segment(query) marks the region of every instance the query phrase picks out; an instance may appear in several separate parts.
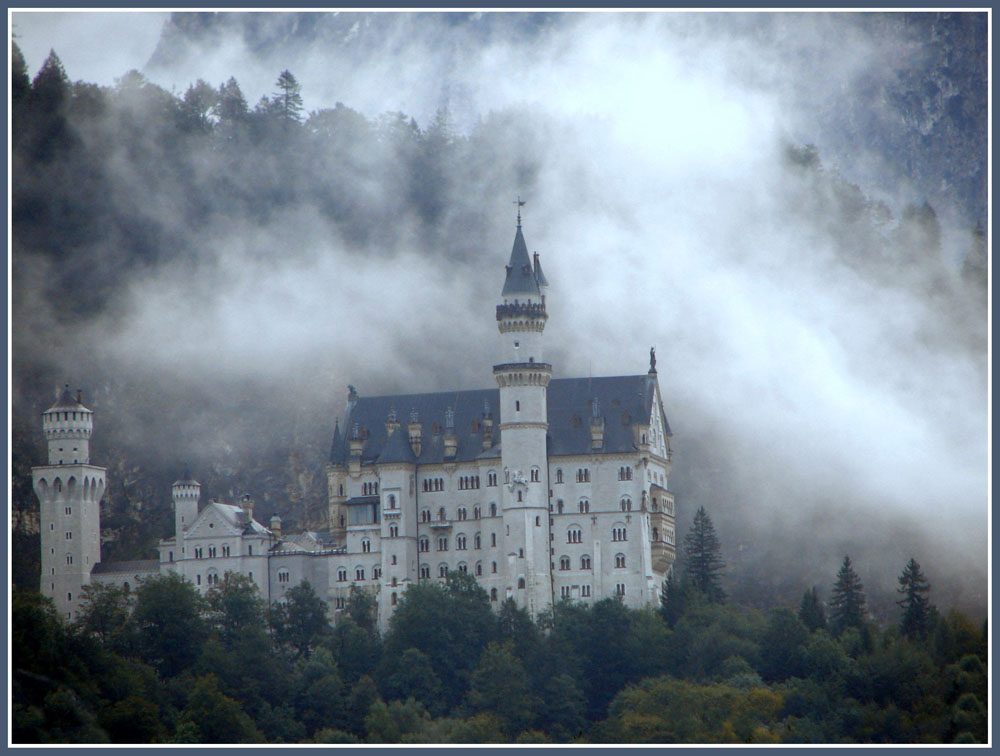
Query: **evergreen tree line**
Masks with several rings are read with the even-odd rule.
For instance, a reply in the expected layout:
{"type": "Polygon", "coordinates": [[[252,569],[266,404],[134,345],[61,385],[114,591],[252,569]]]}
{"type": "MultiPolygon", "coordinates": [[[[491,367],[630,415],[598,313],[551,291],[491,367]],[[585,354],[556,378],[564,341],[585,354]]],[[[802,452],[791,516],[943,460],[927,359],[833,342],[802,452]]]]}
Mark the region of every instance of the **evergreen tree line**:
{"type": "Polygon", "coordinates": [[[955,610],[942,617],[927,600],[929,584],[913,558],[899,577],[900,624],[880,629],[866,617],[863,585],[845,557],[825,608],[815,587],[805,592],[798,612],[783,606],[766,613],[730,603],[718,583],[723,566],[711,517],[701,508],[685,540],[680,566],[666,580],[660,608],[631,609],[615,598],[594,603],[561,602],[535,620],[509,600],[494,611],[486,593],[469,574],[457,572],[407,588],[384,636],[377,631],[374,598],[358,588],[332,624],[325,604],[306,582],[290,589],[284,602],[267,605],[250,579],[230,572],[203,597],[188,581],[174,574],[147,579],[134,591],[96,584],[88,586],[80,620],[71,626],[57,617],[50,602],[37,594],[15,591],[12,604],[13,734],[14,743],[114,742],[119,743],[888,743],[986,742],[986,633],[955,610]]]}

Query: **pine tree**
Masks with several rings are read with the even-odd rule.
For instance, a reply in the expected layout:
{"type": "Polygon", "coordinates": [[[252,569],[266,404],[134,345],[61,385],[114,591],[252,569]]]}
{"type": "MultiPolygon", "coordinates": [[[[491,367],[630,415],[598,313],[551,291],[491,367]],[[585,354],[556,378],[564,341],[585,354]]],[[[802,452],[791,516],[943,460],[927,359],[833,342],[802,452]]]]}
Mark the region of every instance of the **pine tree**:
{"type": "Polygon", "coordinates": [[[801,622],[812,632],[818,629],[824,629],[827,623],[823,607],[819,599],[818,592],[815,586],[805,592],[802,598],[798,615],[801,622]]]}
{"type": "Polygon", "coordinates": [[[862,627],[865,613],[865,597],[863,591],[863,586],[857,574],[853,570],[849,556],[845,556],[844,561],[837,575],[837,579],[832,590],[830,604],[830,621],[833,628],[838,633],[849,627],[862,627]]]}
{"type": "Polygon", "coordinates": [[[274,94],[274,100],[278,112],[285,121],[297,123],[301,122],[301,114],[303,107],[303,103],[301,95],[301,88],[291,71],[285,70],[279,76],[276,85],[280,91],[274,94]]]}
{"type": "Polygon", "coordinates": [[[720,556],[721,546],[710,517],[702,506],[695,515],[693,526],[684,539],[684,554],[685,576],[692,587],[705,594],[711,602],[720,603],[725,599],[726,595],[721,586],[721,573],[725,566],[720,556]]]}
{"type": "Polygon", "coordinates": [[[911,638],[922,638],[926,636],[929,628],[930,605],[926,595],[930,587],[918,564],[912,556],[898,579],[900,587],[897,591],[905,597],[896,602],[903,610],[900,626],[901,633],[905,636],[911,638]]]}
{"type": "Polygon", "coordinates": [[[70,97],[70,83],[63,66],[57,54],[52,49],[32,82],[32,98],[37,107],[45,113],[55,113],[70,97]]]}
{"type": "Polygon", "coordinates": [[[663,583],[661,591],[661,601],[660,612],[661,616],[668,626],[672,628],[684,613],[684,591],[680,581],[675,577],[675,573],[672,569],[663,583]]]}

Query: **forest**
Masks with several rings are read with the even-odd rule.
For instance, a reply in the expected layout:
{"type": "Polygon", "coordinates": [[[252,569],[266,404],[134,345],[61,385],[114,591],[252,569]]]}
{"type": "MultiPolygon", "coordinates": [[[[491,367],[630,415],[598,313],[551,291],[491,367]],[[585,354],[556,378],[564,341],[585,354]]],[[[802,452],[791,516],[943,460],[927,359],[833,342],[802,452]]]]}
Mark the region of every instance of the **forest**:
{"type": "Polygon", "coordinates": [[[266,606],[251,579],[230,572],[204,595],[175,573],[146,580],[135,591],[91,584],[78,622],[67,625],[38,593],[15,590],[12,607],[13,739],[15,743],[840,743],[985,743],[987,736],[987,631],[956,611],[941,615],[929,600],[930,586],[916,559],[909,559],[898,578],[899,612],[895,623],[880,628],[867,613],[864,587],[846,556],[823,602],[816,587],[805,590],[798,608],[749,609],[727,597],[721,587],[719,543],[711,518],[702,508],[685,537],[681,561],[664,583],[660,606],[633,610],[614,598],[591,605],[562,601],[534,620],[510,599],[496,611],[474,577],[458,572],[409,586],[383,635],[377,631],[373,595],[358,588],[332,623],[325,604],[306,582],[290,590],[286,602],[266,606]]]}

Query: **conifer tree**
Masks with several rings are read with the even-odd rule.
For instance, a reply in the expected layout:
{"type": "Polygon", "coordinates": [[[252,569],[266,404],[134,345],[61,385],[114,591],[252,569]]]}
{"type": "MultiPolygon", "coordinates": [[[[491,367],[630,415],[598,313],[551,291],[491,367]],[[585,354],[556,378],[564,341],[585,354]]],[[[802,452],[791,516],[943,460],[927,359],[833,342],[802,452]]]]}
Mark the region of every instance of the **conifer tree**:
{"type": "Polygon", "coordinates": [[[866,602],[861,581],[857,574],[853,570],[849,556],[845,556],[831,593],[830,606],[830,621],[834,630],[838,633],[849,627],[862,627],[864,618],[866,602]]]}
{"type": "Polygon", "coordinates": [[[683,588],[676,576],[674,570],[671,569],[663,583],[660,600],[661,600],[660,612],[661,616],[668,626],[673,628],[684,612],[684,595],[683,588]]]}
{"type": "Polygon", "coordinates": [[[898,592],[904,595],[902,599],[896,602],[903,610],[900,626],[901,633],[905,636],[911,638],[922,638],[926,636],[929,628],[930,605],[926,595],[930,587],[918,564],[912,556],[898,579],[900,586],[898,592]]]}
{"type": "Polygon", "coordinates": [[[801,622],[812,632],[818,629],[822,629],[826,627],[826,619],[823,607],[819,599],[818,592],[815,586],[805,592],[802,598],[798,615],[801,622]]]}
{"type": "Polygon", "coordinates": [[[710,517],[702,506],[695,514],[693,526],[684,539],[684,556],[685,576],[692,587],[705,594],[711,602],[720,603],[724,600],[726,595],[721,586],[721,573],[725,566],[720,556],[721,546],[710,517]]]}
{"type": "Polygon", "coordinates": [[[277,111],[285,121],[299,123],[301,119],[301,113],[303,106],[301,94],[301,88],[291,71],[285,70],[279,76],[276,85],[280,91],[276,93],[274,101],[277,111]]]}

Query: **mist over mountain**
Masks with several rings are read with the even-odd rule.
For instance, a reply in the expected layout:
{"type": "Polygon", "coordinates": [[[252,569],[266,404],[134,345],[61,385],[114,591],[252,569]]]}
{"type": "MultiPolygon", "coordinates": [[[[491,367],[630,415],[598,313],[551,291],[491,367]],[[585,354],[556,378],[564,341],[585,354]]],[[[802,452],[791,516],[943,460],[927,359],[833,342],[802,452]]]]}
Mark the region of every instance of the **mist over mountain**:
{"type": "MultiPolygon", "coordinates": [[[[711,512],[725,548],[730,593],[761,604],[796,600],[812,583],[828,589],[839,561],[849,552],[879,613],[892,607],[895,576],[912,554],[925,566],[937,603],[981,610],[986,600],[987,249],[985,236],[986,14],[173,14],[142,73],[121,71],[114,86],[80,82],[56,60],[13,62],[13,487],[16,533],[31,531],[30,465],[44,461],[39,416],[64,381],[80,387],[96,415],[93,461],[110,467],[105,518],[118,534],[110,555],[135,555],[170,528],[169,486],[187,462],[210,496],[252,495],[298,526],[323,526],[326,491],[323,465],[350,381],[364,395],[491,386],[496,337],[493,310],[513,236],[515,196],[525,197],[524,231],[530,249],[539,251],[551,282],[547,350],[557,377],[641,373],[653,343],[673,438],[679,536],[700,504],[711,512]],[[302,113],[281,112],[274,79],[287,68],[301,83],[302,113]]],[[[14,558],[30,562],[30,542],[14,558]]]]}

